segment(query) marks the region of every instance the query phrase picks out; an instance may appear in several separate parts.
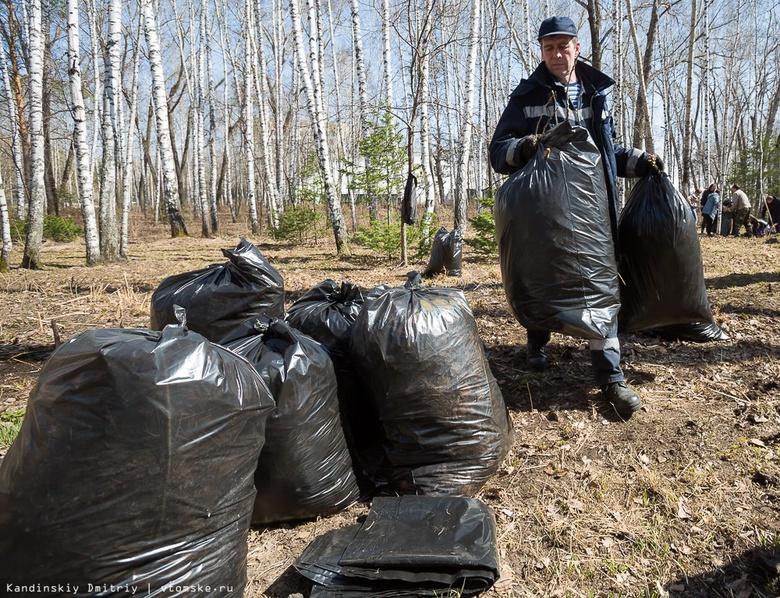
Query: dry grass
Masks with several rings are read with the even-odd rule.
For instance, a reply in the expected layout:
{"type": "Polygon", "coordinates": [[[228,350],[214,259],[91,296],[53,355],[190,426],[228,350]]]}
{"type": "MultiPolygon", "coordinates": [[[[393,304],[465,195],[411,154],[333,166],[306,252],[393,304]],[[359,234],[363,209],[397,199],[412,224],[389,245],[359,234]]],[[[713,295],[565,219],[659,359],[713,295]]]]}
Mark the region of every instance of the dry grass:
{"type": "MultiPolygon", "coordinates": [[[[780,413],[780,244],[754,239],[701,238],[710,301],[718,321],[728,328],[732,341],[705,345],[664,341],[641,335],[622,335],[625,373],[643,397],[646,407],[625,423],[603,406],[592,386],[585,342],[554,334],[551,348],[554,367],[542,374],[531,374],[522,367],[524,334],[507,309],[496,260],[466,255],[462,279],[438,278],[432,284],[462,287],[472,307],[516,429],[516,443],[498,475],[479,494],[497,516],[502,578],[487,596],[679,596],[698,597],[778,595],[780,413]]],[[[233,246],[246,229],[233,224],[217,239],[168,239],[164,227],[137,226],[127,262],[84,268],[82,243],[44,245],[45,272],[16,269],[0,276],[0,413],[21,410],[57,335],[62,341],[90,327],[147,327],[150,295],[163,277],[223,261],[219,248],[233,246]]],[[[367,289],[377,284],[401,284],[411,267],[424,268],[423,262],[404,268],[361,251],[345,261],[335,258],[331,245],[293,248],[261,239],[252,239],[284,277],[289,303],[322,279],[350,280],[367,289]]],[[[307,595],[308,586],[289,569],[293,561],[317,534],[352,523],[368,509],[358,504],[345,512],[323,519],[250,532],[248,596],[287,596],[295,591],[307,595]]]]}

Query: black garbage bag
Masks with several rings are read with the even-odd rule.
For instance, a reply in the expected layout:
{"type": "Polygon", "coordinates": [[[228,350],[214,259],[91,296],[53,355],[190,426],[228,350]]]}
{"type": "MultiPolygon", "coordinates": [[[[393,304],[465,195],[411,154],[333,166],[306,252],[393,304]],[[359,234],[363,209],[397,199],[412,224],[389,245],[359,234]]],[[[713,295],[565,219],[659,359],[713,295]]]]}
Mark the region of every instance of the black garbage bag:
{"type": "Polygon", "coordinates": [[[423,273],[423,277],[432,277],[445,272],[449,276],[458,277],[462,275],[462,247],[463,243],[462,234],[457,228],[450,232],[445,227],[441,227],[435,235],[428,264],[423,273]]]}
{"type": "Polygon", "coordinates": [[[257,491],[252,518],[253,525],[311,518],[341,511],[357,501],[360,495],[340,418],[335,374],[332,363],[325,349],[317,342],[278,319],[262,318],[245,322],[222,341],[224,345],[251,362],[266,382],[277,404],[266,424],[266,443],[257,465],[255,480],[257,491]]]}
{"type": "Polygon", "coordinates": [[[360,288],[351,282],[344,281],[339,285],[336,281],[328,279],[311,289],[288,308],[285,319],[290,325],[323,345],[330,355],[335,370],[342,421],[356,470],[360,473],[359,482],[369,491],[377,476],[377,461],[381,453],[381,437],[378,416],[367,389],[361,384],[349,354],[350,340],[354,323],[364,304],[364,297],[360,288]]]}
{"type": "Polygon", "coordinates": [[[701,343],[724,341],[730,340],[729,335],[722,329],[713,322],[693,322],[689,323],[676,324],[648,329],[647,333],[667,340],[676,341],[685,341],[701,343]]]}
{"type": "Polygon", "coordinates": [[[264,315],[271,317],[284,317],[285,291],[282,277],[252,243],[242,238],[234,250],[223,249],[222,253],[229,260],[223,264],[214,264],[204,269],[166,277],[154,292],[151,301],[151,329],[160,330],[167,324],[178,323],[173,306],[178,305],[186,308],[188,328],[216,342],[247,319],[264,315]]]}
{"type": "Polygon", "coordinates": [[[42,368],[37,385],[31,393],[23,426],[0,466],[0,579],[4,583],[68,583],[79,586],[80,595],[107,595],[94,588],[105,585],[138,590],[138,595],[170,595],[170,587],[210,587],[220,596],[241,596],[246,580],[247,536],[255,493],[253,476],[264,439],[264,427],[274,402],[263,380],[247,361],[180,326],[170,326],[161,331],[110,329],[87,331],[59,347],[42,368]]]}
{"type": "Polygon", "coordinates": [[[378,412],[383,432],[384,454],[383,474],[389,485],[388,491],[401,494],[468,495],[475,493],[498,469],[512,443],[512,427],[501,392],[490,369],[472,312],[461,290],[442,288],[421,288],[416,271],[403,288],[376,287],[367,295],[363,309],[355,322],[351,344],[352,361],[369,390],[378,412]]]}
{"type": "Polygon", "coordinates": [[[325,533],[314,540],[293,564],[300,574],[314,582],[311,597],[373,597],[446,596],[451,588],[463,596],[476,595],[489,589],[499,577],[495,519],[489,508],[477,499],[449,496],[376,497],[363,523],[325,533]]]}
{"type": "Polygon", "coordinates": [[[616,260],[603,167],[599,151],[586,129],[564,122],[541,138],[535,157],[503,183],[495,196],[494,211],[500,263],[505,294],[515,316],[526,329],[555,331],[572,336],[593,339],[605,338],[615,326],[620,305],[616,260]]]}
{"type": "Polygon", "coordinates": [[[620,216],[618,227],[619,231],[621,291],[622,305],[619,316],[619,330],[627,332],[675,324],[712,323],[712,316],[707,296],[702,264],[699,239],[696,231],[695,218],[686,200],[674,187],[668,176],[663,173],[646,175],[636,183],[620,216]]]}

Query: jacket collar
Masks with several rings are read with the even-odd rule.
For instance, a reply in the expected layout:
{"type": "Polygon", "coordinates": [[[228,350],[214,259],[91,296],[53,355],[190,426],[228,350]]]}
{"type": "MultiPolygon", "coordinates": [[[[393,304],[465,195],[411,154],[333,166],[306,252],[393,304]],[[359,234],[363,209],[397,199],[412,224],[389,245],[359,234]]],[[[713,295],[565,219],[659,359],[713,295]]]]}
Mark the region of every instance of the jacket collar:
{"type": "MultiPolygon", "coordinates": [[[[584,92],[590,94],[604,91],[614,85],[614,80],[582,60],[578,60],[575,67],[579,81],[582,83],[584,92]]],[[[522,80],[510,96],[521,96],[542,87],[552,90],[563,85],[549,72],[543,61],[528,78],[522,80]]]]}

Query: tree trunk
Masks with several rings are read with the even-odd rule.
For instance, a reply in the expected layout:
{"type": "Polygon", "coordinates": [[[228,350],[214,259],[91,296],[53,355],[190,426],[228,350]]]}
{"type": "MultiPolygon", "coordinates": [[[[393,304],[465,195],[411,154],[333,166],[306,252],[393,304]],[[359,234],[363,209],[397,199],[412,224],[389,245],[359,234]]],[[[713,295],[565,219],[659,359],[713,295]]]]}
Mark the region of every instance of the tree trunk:
{"type": "MultiPolygon", "coordinates": [[[[291,16],[296,57],[299,71],[302,77],[306,94],[307,106],[312,123],[312,128],[333,232],[338,254],[345,256],[350,254],[345,226],[343,220],[341,206],[333,182],[325,123],[325,115],[321,113],[318,107],[324,105],[321,99],[322,83],[318,75],[320,71],[318,64],[312,64],[311,73],[304,49],[301,18],[297,0],[290,0],[291,16]]],[[[316,38],[309,43],[315,49],[318,43],[316,38]]],[[[316,60],[316,49],[309,57],[316,60]]],[[[313,13],[313,7],[310,2],[309,13],[313,13]]],[[[310,23],[316,23],[316,19],[310,19],[310,23]]]]}
{"type": "Polygon", "coordinates": [[[2,176],[2,169],[0,169],[0,229],[2,236],[2,247],[0,250],[0,273],[6,273],[10,270],[10,265],[12,246],[12,241],[10,223],[10,217],[7,205],[4,182],[2,176]]]}
{"type": "Polygon", "coordinates": [[[14,189],[18,218],[26,218],[27,195],[25,187],[25,179],[24,175],[25,169],[24,155],[20,131],[21,129],[19,116],[17,112],[17,106],[14,100],[7,64],[7,58],[4,45],[0,42],[0,73],[7,95],[10,134],[12,138],[12,150],[15,184],[14,189]]]}
{"type": "Polygon", "coordinates": [[[480,0],[473,0],[470,24],[471,22],[471,36],[469,42],[469,52],[468,67],[466,78],[465,104],[460,132],[461,136],[458,154],[459,158],[458,162],[455,185],[455,221],[454,226],[465,236],[467,226],[468,184],[468,172],[470,157],[473,126],[472,116],[475,92],[476,61],[479,44],[479,37],[481,4],[480,0]]]}
{"type": "Polygon", "coordinates": [[[252,18],[252,0],[245,0],[245,28],[244,32],[245,40],[245,48],[244,131],[247,177],[247,199],[252,233],[257,234],[259,230],[256,195],[255,147],[254,132],[253,97],[254,96],[253,83],[252,37],[253,33],[252,18]]]}
{"type": "Polygon", "coordinates": [[[79,32],[79,0],[68,0],[68,49],[70,84],[70,89],[75,130],[73,144],[75,148],[77,167],[77,187],[83,222],[86,248],[86,263],[91,266],[97,263],[100,259],[100,250],[93,197],[93,179],[92,175],[86,125],[86,116],[82,91],[82,83],[80,63],[79,32]]]}
{"type": "Polygon", "coordinates": [[[162,67],[159,39],[151,0],[142,0],[142,9],[144,17],[145,33],[153,83],[152,94],[163,177],[163,183],[166,205],[172,237],[187,235],[186,226],[181,213],[180,201],[176,176],[168,119],[169,114],[164,75],[162,67]]]}
{"type": "Polygon", "coordinates": [[[38,269],[42,268],[41,253],[43,238],[43,223],[45,200],[45,177],[43,115],[43,69],[44,47],[42,24],[42,0],[30,0],[29,57],[30,61],[29,82],[30,168],[30,185],[31,194],[28,215],[26,240],[21,268],[38,269]]]}

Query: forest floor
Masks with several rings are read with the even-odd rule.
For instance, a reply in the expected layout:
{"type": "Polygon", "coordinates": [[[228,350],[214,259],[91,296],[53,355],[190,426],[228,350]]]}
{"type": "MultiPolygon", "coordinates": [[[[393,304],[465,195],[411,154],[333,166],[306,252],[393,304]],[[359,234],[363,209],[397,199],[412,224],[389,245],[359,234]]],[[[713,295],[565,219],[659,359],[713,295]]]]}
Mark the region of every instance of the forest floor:
{"type": "MultiPolygon", "coordinates": [[[[544,373],[531,373],[524,368],[525,333],[508,310],[496,257],[475,256],[466,247],[461,278],[437,277],[426,284],[461,288],[470,304],[516,430],[514,445],[499,472],[477,495],[495,511],[502,576],[485,597],[593,596],[720,597],[780,596],[780,243],[772,239],[700,238],[706,283],[715,321],[726,329],[731,340],[705,344],[671,342],[640,334],[621,335],[625,376],[641,396],[645,407],[626,422],[600,401],[592,382],[586,342],[555,334],[549,347],[553,365],[544,373]]],[[[89,328],[149,326],[150,295],[164,277],[225,261],[219,249],[234,247],[242,234],[252,240],[284,278],[288,305],[324,279],[348,280],[367,290],[378,284],[402,286],[407,271],[426,267],[423,261],[405,266],[359,250],[350,258],[338,259],[328,240],[313,246],[289,246],[250,236],[242,225],[226,225],[218,238],[167,238],[165,226],[136,223],[127,261],[85,268],[83,243],[44,243],[45,271],[14,269],[0,278],[0,421],[24,409],[39,372],[55,346],[55,330],[61,342],[89,328]]],[[[250,531],[247,597],[307,596],[311,586],[290,567],[309,542],[324,531],[353,524],[369,510],[367,504],[358,504],[339,514],[310,521],[250,531]]],[[[21,246],[15,246],[13,264],[21,260],[21,246]]]]}

